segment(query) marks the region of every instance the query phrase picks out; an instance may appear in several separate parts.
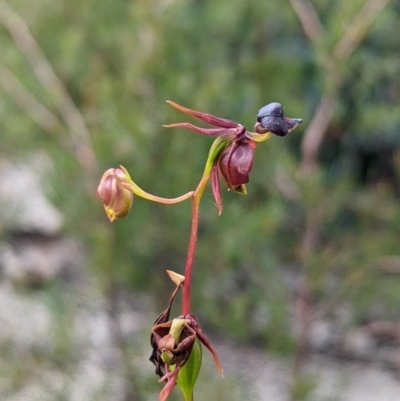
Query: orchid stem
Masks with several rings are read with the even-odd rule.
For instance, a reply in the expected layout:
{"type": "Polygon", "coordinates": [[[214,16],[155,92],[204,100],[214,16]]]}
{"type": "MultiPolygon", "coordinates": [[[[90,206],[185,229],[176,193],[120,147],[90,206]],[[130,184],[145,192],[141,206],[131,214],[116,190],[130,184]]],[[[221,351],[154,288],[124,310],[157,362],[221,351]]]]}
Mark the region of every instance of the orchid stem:
{"type": "Polygon", "coordinates": [[[192,216],[190,236],[187,258],[186,262],[184,276],[185,274],[185,279],[183,287],[182,300],[182,314],[185,316],[190,314],[191,306],[191,281],[193,261],[194,257],[197,239],[198,226],[199,218],[199,199],[198,201],[194,195],[192,198],[192,216]]]}
{"type": "Polygon", "coordinates": [[[191,283],[192,269],[196,245],[197,239],[199,216],[200,201],[206,187],[210,179],[212,168],[216,159],[222,150],[227,145],[228,139],[225,137],[217,137],[210,149],[208,157],[202,177],[196,189],[192,195],[192,217],[190,237],[184,275],[185,279],[183,287],[182,300],[182,314],[185,315],[190,314],[191,306],[190,308],[191,298],[191,283]]]}
{"type": "Polygon", "coordinates": [[[201,180],[192,196],[192,216],[190,236],[187,257],[184,274],[185,278],[182,295],[182,314],[185,316],[190,314],[191,306],[191,283],[192,269],[197,239],[199,217],[200,201],[204,191],[209,181],[211,172],[211,168],[207,166],[204,172],[201,180]]]}

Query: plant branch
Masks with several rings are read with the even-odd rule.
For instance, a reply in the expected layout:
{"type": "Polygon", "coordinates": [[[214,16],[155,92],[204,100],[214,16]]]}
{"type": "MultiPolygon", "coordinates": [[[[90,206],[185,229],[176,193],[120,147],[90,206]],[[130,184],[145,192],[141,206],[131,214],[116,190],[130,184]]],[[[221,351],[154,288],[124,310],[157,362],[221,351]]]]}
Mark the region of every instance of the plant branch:
{"type": "Polygon", "coordinates": [[[59,146],[67,153],[76,159],[76,156],[70,142],[61,135],[67,131],[65,127],[56,115],[44,105],[36,99],[34,95],[23,86],[17,76],[5,66],[0,63],[0,86],[9,97],[34,121],[46,132],[50,135],[57,136],[59,146]]]}
{"type": "MultiPolygon", "coordinates": [[[[340,82],[340,79],[335,72],[337,70],[338,64],[352,54],[360,43],[363,38],[367,33],[370,26],[377,16],[384,8],[390,0],[368,0],[354,18],[352,23],[345,32],[334,48],[332,63],[326,67],[323,73],[330,82],[339,81],[332,84],[336,88],[340,82]]],[[[319,149],[326,131],[332,118],[336,104],[336,96],[331,93],[325,93],[316,109],[303,139],[302,146],[302,169],[307,173],[312,172],[316,166],[319,149]]],[[[317,15],[311,3],[307,0],[290,0],[293,7],[302,22],[303,28],[310,40],[314,43],[318,36],[324,34],[317,15]]]]}
{"type": "Polygon", "coordinates": [[[22,109],[44,130],[50,132],[58,131],[61,126],[59,119],[46,107],[41,103],[24,87],[16,76],[4,65],[0,64],[0,85],[3,89],[15,102],[22,109]]]}
{"type": "Polygon", "coordinates": [[[300,375],[302,364],[304,360],[307,356],[310,348],[310,334],[313,322],[311,311],[311,291],[307,276],[304,276],[296,295],[295,304],[295,314],[297,319],[298,331],[298,337],[297,348],[295,353],[293,369],[294,369],[293,376],[295,381],[300,375]]]}
{"type": "Polygon", "coordinates": [[[368,0],[357,14],[340,40],[335,47],[333,53],[335,58],[340,61],[350,56],[354,51],[367,33],[370,26],[381,11],[383,10],[390,0],[368,0]]]}
{"type": "Polygon", "coordinates": [[[302,25],[304,31],[312,43],[316,43],[315,42],[324,35],[324,29],[320,21],[317,13],[311,2],[307,0],[290,0],[292,7],[296,13],[302,25]]]}
{"type": "Polygon", "coordinates": [[[304,135],[301,147],[302,157],[302,169],[304,173],[309,174],[316,169],[318,161],[318,152],[326,131],[333,116],[337,100],[335,96],[326,94],[322,98],[316,110],[304,135]]]}

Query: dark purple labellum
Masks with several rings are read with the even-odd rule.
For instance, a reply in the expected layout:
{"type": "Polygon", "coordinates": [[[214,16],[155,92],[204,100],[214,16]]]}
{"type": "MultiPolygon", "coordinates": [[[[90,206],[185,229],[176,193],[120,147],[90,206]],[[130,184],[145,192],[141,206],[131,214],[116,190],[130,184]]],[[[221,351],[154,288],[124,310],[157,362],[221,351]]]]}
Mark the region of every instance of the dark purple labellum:
{"type": "Polygon", "coordinates": [[[219,158],[218,163],[219,169],[222,177],[230,189],[234,189],[239,186],[249,182],[249,174],[252,168],[253,164],[254,148],[255,150],[256,143],[247,139],[243,139],[239,142],[234,142],[229,146],[223,150],[219,158]]]}
{"type": "Polygon", "coordinates": [[[283,106],[279,103],[275,102],[267,105],[260,109],[257,118],[256,131],[260,133],[265,132],[271,132],[279,136],[285,136],[288,132],[292,131],[295,127],[303,121],[302,119],[296,119],[285,117],[283,111],[283,106]]]}

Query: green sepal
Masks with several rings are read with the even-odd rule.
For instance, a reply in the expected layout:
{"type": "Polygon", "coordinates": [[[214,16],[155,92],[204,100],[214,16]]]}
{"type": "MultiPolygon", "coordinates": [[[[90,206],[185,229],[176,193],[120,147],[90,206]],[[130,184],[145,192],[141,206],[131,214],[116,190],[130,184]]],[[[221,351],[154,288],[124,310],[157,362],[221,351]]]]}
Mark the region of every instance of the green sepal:
{"type": "Polygon", "coordinates": [[[172,320],[172,322],[171,327],[169,333],[174,339],[175,340],[175,344],[179,344],[178,343],[183,330],[188,322],[188,320],[184,319],[176,318],[172,320]]]}
{"type": "Polygon", "coordinates": [[[182,368],[180,369],[177,380],[177,383],[181,390],[183,394],[185,401],[193,401],[193,391],[198,375],[200,371],[202,360],[202,349],[200,341],[197,338],[195,341],[189,358],[182,368]]]}
{"type": "Polygon", "coordinates": [[[203,174],[203,178],[208,177],[211,173],[212,167],[218,158],[224,148],[228,146],[232,141],[234,138],[234,136],[228,136],[222,135],[224,136],[217,137],[214,141],[210,149],[208,156],[203,174]]]}
{"type": "Polygon", "coordinates": [[[174,356],[171,351],[167,350],[163,350],[161,353],[161,358],[164,363],[168,365],[170,365],[174,356]]]}
{"type": "Polygon", "coordinates": [[[241,194],[243,195],[247,195],[247,190],[245,185],[243,184],[241,184],[234,188],[235,193],[241,194]]]}

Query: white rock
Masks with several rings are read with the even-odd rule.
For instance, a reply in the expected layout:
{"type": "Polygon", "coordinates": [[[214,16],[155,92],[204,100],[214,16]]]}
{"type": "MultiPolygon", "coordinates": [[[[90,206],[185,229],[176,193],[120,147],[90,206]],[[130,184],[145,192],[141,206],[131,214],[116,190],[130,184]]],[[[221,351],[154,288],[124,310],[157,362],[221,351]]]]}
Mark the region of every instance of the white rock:
{"type": "Polygon", "coordinates": [[[45,176],[47,168],[44,161],[40,166],[40,157],[36,158],[35,165],[22,163],[11,163],[0,156],[0,220],[1,224],[0,229],[13,231],[32,232],[38,232],[47,235],[54,235],[60,232],[63,225],[63,216],[50,202],[45,194],[45,189],[43,183],[43,177],[38,172],[42,170],[45,176]]]}

